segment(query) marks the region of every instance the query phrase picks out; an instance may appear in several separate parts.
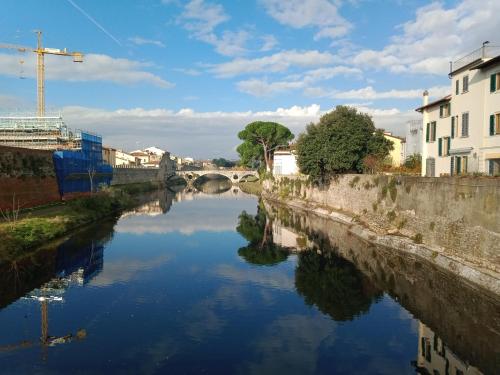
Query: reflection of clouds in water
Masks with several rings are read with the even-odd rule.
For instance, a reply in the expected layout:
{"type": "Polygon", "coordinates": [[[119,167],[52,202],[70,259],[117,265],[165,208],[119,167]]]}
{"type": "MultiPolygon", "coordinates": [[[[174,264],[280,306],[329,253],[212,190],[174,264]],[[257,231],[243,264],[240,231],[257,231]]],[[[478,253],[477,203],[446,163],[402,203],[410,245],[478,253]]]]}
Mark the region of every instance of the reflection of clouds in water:
{"type": "Polygon", "coordinates": [[[188,316],[186,330],[187,335],[196,341],[202,341],[205,337],[215,335],[220,332],[227,322],[217,314],[216,309],[221,308],[227,310],[236,309],[243,310],[248,308],[248,303],[246,298],[244,298],[244,291],[242,287],[230,285],[218,289],[213,296],[208,297],[195,305],[187,315],[188,316]]]}
{"type": "Polygon", "coordinates": [[[130,258],[111,260],[106,260],[104,267],[102,272],[98,274],[95,278],[91,280],[90,285],[95,286],[108,286],[117,283],[127,282],[131,280],[139,273],[162,265],[169,261],[173,257],[170,255],[164,254],[154,258],[145,260],[139,259],[130,259],[130,258]]]}
{"type": "Polygon", "coordinates": [[[218,276],[239,283],[253,283],[264,287],[288,291],[292,291],[295,289],[294,284],[294,278],[283,272],[279,272],[275,270],[270,271],[268,268],[252,269],[245,269],[239,268],[229,265],[224,265],[224,264],[217,267],[214,272],[218,276]]]}
{"type": "Polygon", "coordinates": [[[258,360],[246,364],[243,373],[258,374],[302,374],[315,373],[319,347],[324,343],[331,345],[334,339],[335,323],[320,316],[287,315],[279,318],[269,325],[262,335],[254,345],[254,356],[258,360]]]}
{"type": "MultiPolygon", "coordinates": [[[[220,232],[227,231],[234,231],[237,218],[243,210],[250,212],[256,212],[256,197],[246,197],[244,198],[231,200],[231,204],[221,204],[221,200],[212,198],[202,199],[196,199],[196,201],[183,201],[175,204],[169,212],[164,215],[152,216],[145,214],[133,215],[129,215],[120,219],[115,228],[115,231],[121,233],[128,233],[140,235],[148,233],[165,234],[175,232],[190,235],[198,231],[220,232]]],[[[227,197],[223,199],[227,202],[227,197]]]]}

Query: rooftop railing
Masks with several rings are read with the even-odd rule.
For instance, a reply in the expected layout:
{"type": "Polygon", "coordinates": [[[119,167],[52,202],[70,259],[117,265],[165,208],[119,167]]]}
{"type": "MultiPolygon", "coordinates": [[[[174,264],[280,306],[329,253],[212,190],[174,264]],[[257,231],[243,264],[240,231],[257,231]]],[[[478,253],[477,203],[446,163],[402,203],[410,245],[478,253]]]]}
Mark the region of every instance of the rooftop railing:
{"type": "Polygon", "coordinates": [[[481,59],[492,58],[500,55],[500,46],[492,45],[486,45],[477,49],[455,61],[451,63],[450,69],[450,73],[455,71],[477,60],[481,59]]]}

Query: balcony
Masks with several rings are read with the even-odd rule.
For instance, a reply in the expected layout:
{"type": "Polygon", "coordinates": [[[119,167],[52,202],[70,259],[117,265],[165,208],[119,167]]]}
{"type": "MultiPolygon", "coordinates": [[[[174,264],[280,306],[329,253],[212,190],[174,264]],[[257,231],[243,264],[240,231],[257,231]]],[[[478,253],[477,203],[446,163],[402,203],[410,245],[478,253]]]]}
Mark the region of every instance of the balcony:
{"type": "Polygon", "coordinates": [[[478,60],[483,59],[487,59],[495,57],[500,55],[500,46],[486,45],[481,47],[455,61],[451,63],[450,70],[450,74],[478,60]]]}

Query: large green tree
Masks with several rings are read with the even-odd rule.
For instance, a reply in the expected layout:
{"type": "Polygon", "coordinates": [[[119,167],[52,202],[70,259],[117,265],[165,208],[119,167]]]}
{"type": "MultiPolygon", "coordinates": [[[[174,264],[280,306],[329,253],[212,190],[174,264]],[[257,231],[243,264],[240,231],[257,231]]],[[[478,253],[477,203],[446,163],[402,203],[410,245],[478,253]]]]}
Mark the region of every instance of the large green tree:
{"type": "Polygon", "coordinates": [[[267,122],[257,121],[246,125],[245,129],[238,133],[238,137],[245,142],[238,146],[237,150],[240,155],[241,164],[254,167],[256,162],[265,163],[267,172],[272,169],[274,150],[279,146],[286,146],[295,137],[288,128],[280,124],[273,122],[267,122]]]}
{"type": "Polygon", "coordinates": [[[323,115],[318,123],[308,125],[305,132],[299,136],[297,144],[297,159],[301,172],[307,174],[316,179],[325,179],[334,174],[349,172],[361,172],[363,168],[363,159],[368,155],[374,154],[378,157],[385,157],[392,148],[381,132],[377,132],[370,116],[363,113],[359,113],[355,108],[343,106],[337,106],[335,110],[323,115]]]}

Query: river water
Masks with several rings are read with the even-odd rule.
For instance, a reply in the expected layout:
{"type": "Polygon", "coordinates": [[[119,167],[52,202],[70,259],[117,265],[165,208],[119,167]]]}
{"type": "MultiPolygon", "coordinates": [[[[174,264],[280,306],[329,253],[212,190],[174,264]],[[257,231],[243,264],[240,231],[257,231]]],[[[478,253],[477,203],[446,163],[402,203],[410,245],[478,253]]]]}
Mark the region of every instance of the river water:
{"type": "Polygon", "coordinates": [[[5,374],[328,374],[500,374],[500,301],[425,263],[361,241],[340,224],[264,202],[235,188],[216,194],[220,187],[210,185],[204,191],[155,192],[145,197],[142,205],[116,219],[102,222],[75,234],[71,238],[35,251],[21,259],[0,260],[0,373],[5,374]]]}

